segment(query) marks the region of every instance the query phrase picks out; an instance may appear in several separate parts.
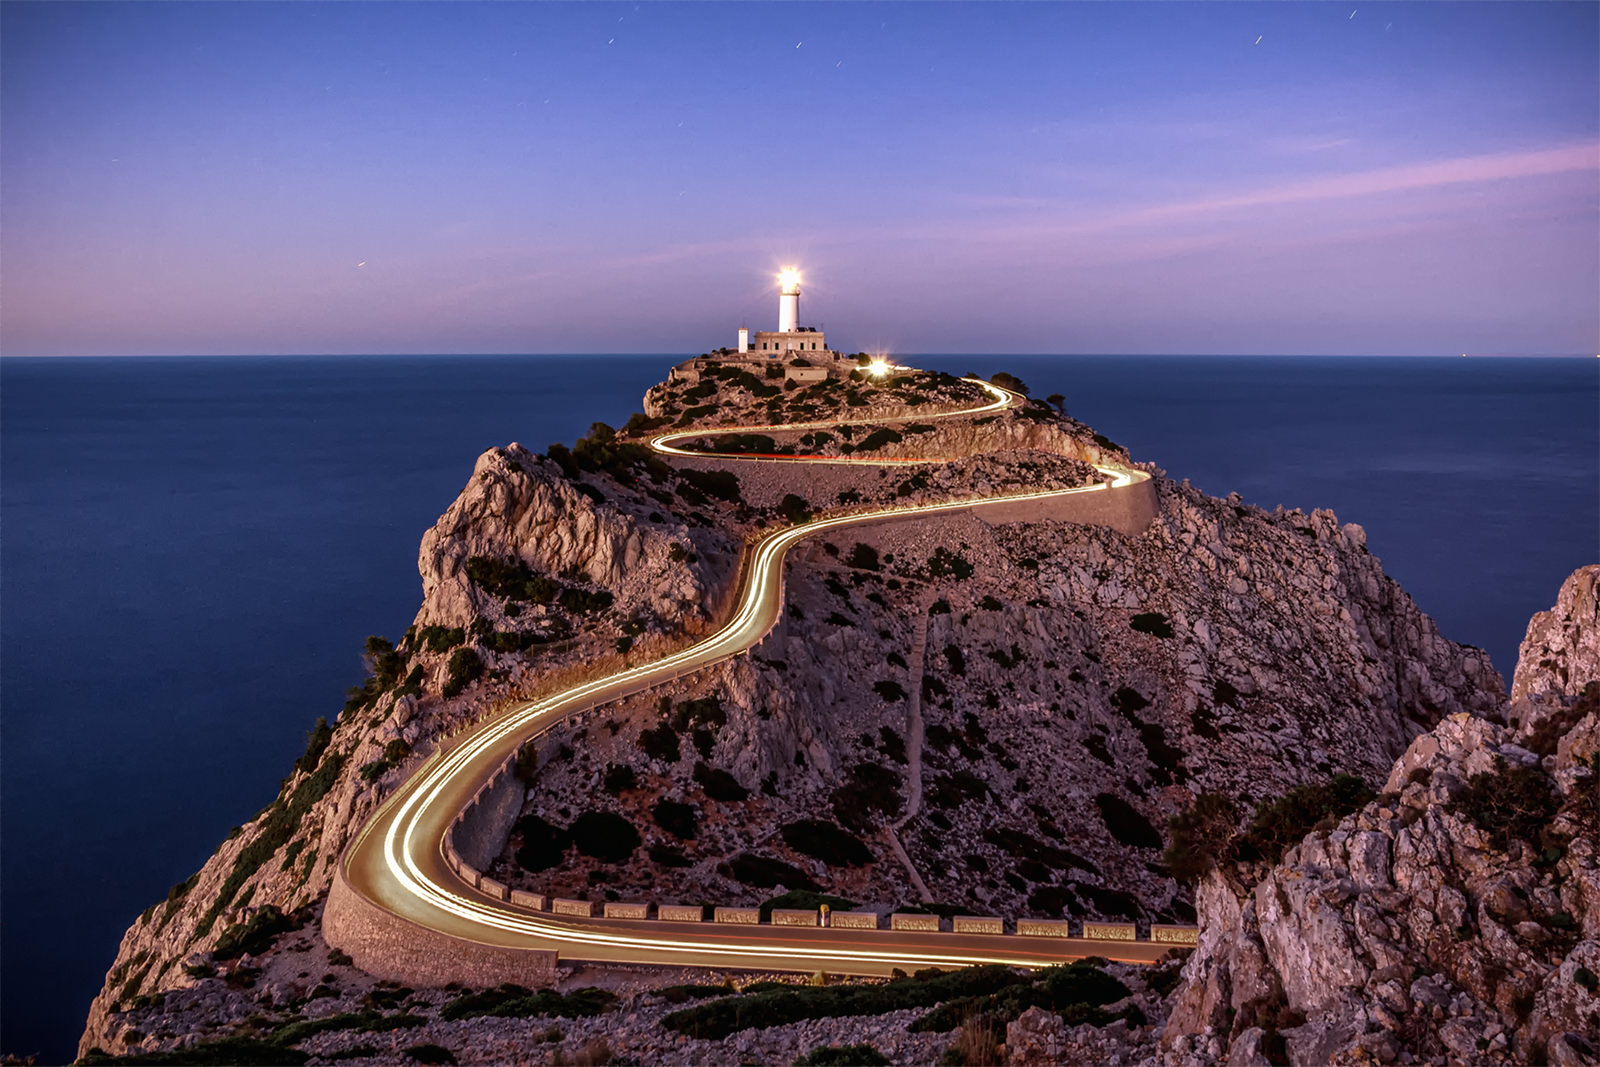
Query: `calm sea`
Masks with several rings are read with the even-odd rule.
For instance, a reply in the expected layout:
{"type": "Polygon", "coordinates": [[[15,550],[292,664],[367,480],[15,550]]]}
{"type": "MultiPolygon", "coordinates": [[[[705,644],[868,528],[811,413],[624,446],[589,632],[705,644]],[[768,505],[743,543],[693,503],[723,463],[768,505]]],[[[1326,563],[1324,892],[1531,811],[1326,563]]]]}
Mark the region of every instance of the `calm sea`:
{"type": "MultiPolygon", "coordinates": [[[[0,361],[0,822],[4,929],[0,944],[0,1051],[69,1059],[85,1013],[129,921],[202,863],[228,831],[268,803],[317,715],[332,715],[361,674],[359,649],[366,634],[400,635],[419,605],[416,552],[421,534],[458,493],[482,449],[515,440],[535,449],[580,436],[594,419],[620,423],[677,356],[143,358],[0,361]]],[[[1485,647],[1508,675],[1529,614],[1550,605],[1565,574],[1600,557],[1600,360],[945,356],[914,361],[955,372],[1009,370],[1142,458],[1219,496],[1233,490],[1261,506],[1327,507],[1367,528],[1371,549],[1451,638],[1485,647]]]]}

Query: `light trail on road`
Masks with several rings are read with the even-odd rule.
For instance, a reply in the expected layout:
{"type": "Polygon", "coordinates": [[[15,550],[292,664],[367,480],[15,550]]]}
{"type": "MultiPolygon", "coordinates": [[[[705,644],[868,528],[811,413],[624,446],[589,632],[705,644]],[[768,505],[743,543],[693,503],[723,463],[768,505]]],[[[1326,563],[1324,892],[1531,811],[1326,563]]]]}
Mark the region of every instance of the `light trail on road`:
{"type": "MultiPolygon", "coordinates": [[[[816,927],[675,923],[647,920],[583,920],[524,909],[472,888],[451,869],[444,844],[457,815],[520,747],[573,715],[641,692],[749,650],[771,631],[782,609],[784,559],[791,546],[812,535],[860,523],[905,520],[964,510],[980,504],[1017,503],[1084,493],[1108,492],[1149,478],[1144,472],[1097,466],[1104,480],[1087,486],[868,508],[770,531],[751,544],[734,615],[712,635],[678,652],[515,706],[483,722],[458,739],[441,739],[439,749],[383,804],[349,846],[339,872],[355,892],[397,916],[466,941],[501,947],[556,950],[561,958],[798,971],[825,969],[843,973],[886,974],[892,969],[995,963],[1034,967],[1092,954],[1133,962],[1153,962],[1168,946],[1153,943],[816,927]]],[[[810,423],[717,428],[664,434],[649,441],[659,454],[699,459],[748,460],[756,457],[683,450],[673,442],[722,434],[803,430],[845,425],[978,416],[1015,404],[1017,394],[978,379],[963,379],[982,387],[992,399],[983,405],[944,412],[810,423]]],[[[772,457],[786,461],[884,464],[884,459],[772,457]]],[[[916,458],[889,462],[932,464],[948,461],[916,458]]]]}

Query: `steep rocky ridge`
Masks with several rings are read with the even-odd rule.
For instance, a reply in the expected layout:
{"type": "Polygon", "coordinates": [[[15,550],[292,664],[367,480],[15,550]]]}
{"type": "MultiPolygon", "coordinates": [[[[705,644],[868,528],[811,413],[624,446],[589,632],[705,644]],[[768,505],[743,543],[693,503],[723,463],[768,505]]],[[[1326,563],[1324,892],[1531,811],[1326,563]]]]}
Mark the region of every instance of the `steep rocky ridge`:
{"type": "Polygon", "coordinates": [[[1260,1063],[1274,1047],[1291,1062],[1421,1062],[1594,1064],[1600,1021],[1600,698],[1592,659],[1577,671],[1550,650],[1591,647],[1599,634],[1592,611],[1572,610],[1591,601],[1596,568],[1588,566],[1563,585],[1556,611],[1534,617],[1517,671],[1521,691],[1544,695],[1538,714],[1525,714],[1514,728],[1458,713],[1416,739],[1392,768],[1379,798],[1330,829],[1315,831],[1251,887],[1227,864],[1207,876],[1198,893],[1202,941],[1187,966],[1163,1043],[1186,1062],[1260,1063]]]}
{"type": "MultiPolygon", "coordinates": [[[[549,741],[527,810],[563,824],[582,810],[614,809],[692,863],[640,862],[600,872],[614,891],[732,902],[768,893],[721,871],[744,852],[786,861],[821,885],[887,903],[910,900],[910,881],[883,853],[883,825],[908,794],[894,736],[904,748],[906,700],[881,682],[921,695],[927,730],[924,813],[903,831],[908,851],[938,898],[1010,913],[1181,916],[1188,899],[1157,867],[1139,826],[1158,826],[1200,787],[1258,799],[1335,769],[1378,777],[1416,731],[1458,710],[1481,714],[1498,707],[1500,681],[1481,654],[1446,641],[1365,550],[1361,533],[1326,514],[1273,513],[1213,499],[1162,479],[1160,521],[1140,539],[1056,522],[990,527],[970,516],[868,530],[803,550],[791,569],[793,616],[754,653],[603,713],[549,741]],[[832,867],[792,850],[777,830],[800,817],[834,820],[859,796],[873,797],[852,829],[874,850],[871,864],[832,867]],[[677,718],[683,702],[717,696],[726,721],[712,729],[691,714],[678,739],[678,760],[643,756],[639,734],[661,726],[663,694],[677,718]],[[662,798],[700,806],[703,832],[692,845],[660,833],[648,811],[662,798]],[[929,611],[927,668],[921,681],[906,675],[916,613],[929,611]],[[700,762],[752,793],[747,801],[709,801],[700,762]],[[601,787],[611,764],[633,766],[638,784],[613,796],[601,787]],[[879,552],[879,568],[847,565],[857,540],[879,552]],[[942,861],[956,847],[963,867],[942,861]]],[[[319,904],[344,844],[438,737],[493,705],[672,648],[705,631],[731,590],[743,535],[778,518],[784,487],[823,507],[846,493],[863,502],[957,495],[1014,483],[1076,484],[1089,462],[1121,455],[1091,430],[1034,408],[939,431],[973,455],[959,463],[904,471],[729,467],[739,488],[690,476],[716,472],[714,459],[664,465],[609,428],[541,458],[516,445],[484,453],[463,493],[425,538],[418,562],[425,594],[415,625],[395,644],[368,646],[374,674],[287,778],[277,800],[228,839],[202,869],[131,926],[90,1016],[82,1047],[121,1048],[129,1010],[196,981],[220,938],[269,906],[289,912],[319,904]]],[[[517,876],[586,893],[597,864],[568,853],[556,868],[517,876]]],[[[890,418],[909,387],[899,384],[861,406],[890,418]]],[[[515,867],[516,838],[501,865],[515,867]]]]}

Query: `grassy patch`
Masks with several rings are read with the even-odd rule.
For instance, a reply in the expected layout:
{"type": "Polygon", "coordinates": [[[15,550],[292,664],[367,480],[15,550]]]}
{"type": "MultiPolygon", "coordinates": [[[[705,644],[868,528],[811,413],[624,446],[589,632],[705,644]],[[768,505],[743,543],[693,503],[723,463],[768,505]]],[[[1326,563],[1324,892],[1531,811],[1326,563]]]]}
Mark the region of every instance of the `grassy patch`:
{"type": "Polygon", "coordinates": [[[214,956],[218,959],[234,959],[246,954],[258,955],[270,947],[280,935],[301,925],[293,917],[285,916],[276,906],[268,905],[256,911],[246,922],[234,925],[225,930],[219,938],[213,951],[214,956]]]}

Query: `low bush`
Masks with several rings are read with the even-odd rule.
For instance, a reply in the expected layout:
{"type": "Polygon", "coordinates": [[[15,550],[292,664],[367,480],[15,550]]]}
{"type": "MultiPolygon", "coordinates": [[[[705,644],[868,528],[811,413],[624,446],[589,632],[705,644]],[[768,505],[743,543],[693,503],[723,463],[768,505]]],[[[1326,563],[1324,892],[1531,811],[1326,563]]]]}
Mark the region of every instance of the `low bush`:
{"type": "Polygon", "coordinates": [[[966,672],[966,665],[963,653],[957,645],[952,643],[946,645],[944,652],[951,674],[958,676],[964,676],[966,672]]]}
{"type": "Polygon", "coordinates": [[[1495,770],[1471,775],[1465,789],[1451,799],[1447,810],[1469,819],[1482,831],[1497,850],[1507,851],[1512,840],[1539,843],[1542,831],[1559,809],[1561,800],[1550,777],[1539,767],[1511,766],[1503,758],[1496,756],[1495,770]]]}
{"type": "Polygon", "coordinates": [[[1029,389],[1021,379],[1007,372],[998,372],[989,379],[991,383],[1002,388],[1007,389],[1025,396],[1029,395],[1029,389]]]}
{"type": "Polygon", "coordinates": [[[1194,884],[1215,868],[1232,861],[1236,853],[1238,811],[1230,799],[1220,794],[1207,793],[1200,795],[1189,809],[1172,817],[1168,826],[1168,843],[1161,862],[1175,879],[1186,884],[1194,884]]]}
{"type": "Polygon", "coordinates": [[[542,1015],[575,1018],[596,1016],[609,1009],[615,1001],[615,994],[603,989],[592,987],[581,988],[565,995],[549,990],[532,991],[513,984],[506,984],[493,989],[466,993],[447,1002],[439,1011],[440,1020],[451,1021],[480,1017],[523,1018],[542,1015]]]}
{"type": "Polygon", "coordinates": [[[904,765],[909,761],[905,742],[902,736],[890,726],[880,726],[880,744],[882,752],[895,762],[904,765]]]}
{"type": "Polygon", "coordinates": [[[739,802],[748,798],[749,790],[744,787],[728,772],[719,768],[713,768],[703,762],[698,762],[694,768],[693,779],[702,786],[707,796],[714,800],[725,802],[739,802]]]}
{"type": "Polygon", "coordinates": [[[780,830],[785,843],[797,851],[819,860],[831,867],[859,867],[874,863],[875,857],[861,840],[833,823],[825,820],[807,819],[785,824],[780,830]]]}
{"type": "Polygon", "coordinates": [[[1160,849],[1163,843],[1162,836],[1143,814],[1122,798],[1112,793],[1101,793],[1096,796],[1096,803],[1106,827],[1114,839],[1128,846],[1145,849],[1160,849]]]}
{"type": "Polygon", "coordinates": [[[761,922],[769,922],[772,909],[792,909],[819,910],[824,904],[834,911],[849,911],[859,906],[857,902],[840,897],[808,890],[791,890],[781,895],[762,902],[760,908],[761,922]]]}
{"type": "Polygon", "coordinates": [[[610,764],[605,771],[602,782],[602,786],[605,792],[612,796],[618,796],[623,792],[637,788],[637,777],[633,767],[627,764],[610,764]]]}
{"type": "Polygon", "coordinates": [[[885,427],[874,430],[870,433],[856,445],[856,451],[873,451],[887,444],[898,444],[904,439],[898,431],[885,427]]]}
{"type": "Polygon", "coordinates": [[[522,868],[531,872],[540,872],[558,866],[564,861],[567,850],[572,846],[572,835],[565,829],[554,825],[537,815],[529,815],[521,818],[513,827],[513,833],[520,836],[522,843],[514,855],[515,860],[522,868]]]}
{"type": "Polygon", "coordinates": [[[731,502],[738,502],[742,499],[739,480],[734,473],[727,471],[713,471],[689,469],[677,470],[680,483],[691,486],[707,496],[731,502]]]}
{"type": "Polygon", "coordinates": [[[308,773],[314,770],[331,741],[333,732],[325,718],[319,717],[308,735],[307,746],[304,753],[295,763],[295,770],[308,773]]]}
{"type": "Polygon", "coordinates": [[[262,1065],[266,1067],[279,1067],[304,1064],[311,1057],[309,1053],[252,1038],[231,1037],[195,1044],[167,1051],[139,1053],[114,1057],[99,1049],[92,1049],[75,1062],[87,1065],[113,1064],[117,1067],[141,1067],[148,1065],[200,1065],[207,1067],[219,1065],[262,1065]]]}
{"type": "Polygon", "coordinates": [[[1080,910],[1076,895],[1069,886],[1045,885],[1034,889],[1027,898],[1027,907],[1032,911],[1041,913],[1050,918],[1062,918],[1075,914],[1080,910]]]}
{"type": "Polygon", "coordinates": [[[456,696],[482,675],[483,665],[477,651],[469,647],[456,649],[448,663],[448,677],[440,692],[447,699],[456,696]]]}
{"type": "Polygon", "coordinates": [[[1130,620],[1130,627],[1138,632],[1149,634],[1158,638],[1167,639],[1174,637],[1174,632],[1168,617],[1162,613],[1156,612],[1147,612],[1134,615],[1130,620]]]}
{"type": "Polygon", "coordinates": [[[866,761],[853,765],[845,782],[834,791],[831,797],[831,806],[839,823],[858,833],[866,833],[871,829],[874,815],[881,815],[892,819],[902,811],[903,800],[900,794],[902,778],[896,770],[866,761]]]}
{"type": "Polygon", "coordinates": [[[1076,869],[1098,874],[1100,870],[1093,862],[1066,849],[1046,843],[1027,833],[1011,828],[990,826],[983,829],[982,836],[985,841],[1003,849],[1018,859],[1033,859],[1058,872],[1064,872],[1076,869]]]}
{"type": "Polygon", "coordinates": [[[679,847],[659,842],[649,846],[648,855],[651,861],[660,866],[671,868],[682,868],[692,866],[694,862],[687,857],[679,847]]]}
{"type": "Polygon", "coordinates": [[[844,559],[845,564],[853,568],[871,571],[877,571],[882,568],[877,550],[871,546],[858,542],[844,559]]]}
{"type": "Polygon", "coordinates": [[[936,579],[950,575],[959,580],[969,579],[975,571],[974,565],[963,557],[941,546],[935,550],[928,563],[929,577],[936,579]]]}
{"type": "Polygon", "coordinates": [[[284,915],[276,906],[267,905],[259,909],[244,922],[229,927],[220,935],[212,954],[218,959],[236,959],[245,954],[258,955],[270,947],[281,934],[296,928],[299,924],[290,916],[284,915]]]}
{"type": "Polygon", "coordinates": [[[639,833],[629,820],[619,814],[608,812],[585,812],[574,820],[567,830],[580,854],[609,863],[619,863],[629,858],[642,843],[639,833]]]}
{"type": "Polygon", "coordinates": [[[1288,848],[1298,843],[1324,820],[1336,820],[1359,809],[1377,794],[1360,777],[1339,773],[1329,781],[1297,787],[1277,800],[1259,807],[1240,842],[1240,856],[1246,859],[1261,859],[1276,864],[1288,848]]]}
{"type": "Polygon", "coordinates": [[[449,1049],[439,1045],[430,1043],[411,1046],[404,1050],[404,1054],[413,1061],[427,1065],[453,1065],[458,1062],[455,1056],[449,1049]]]}
{"type": "Polygon", "coordinates": [[[796,524],[806,522],[811,518],[812,510],[807,500],[797,494],[791,493],[785,495],[778,506],[779,513],[788,521],[796,524]]]}
{"type": "Polygon", "coordinates": [[[652,808],[652,817],[658,826],[677,837],[686,840],[692,839],[696,836],[698,823],[698,812],[694,806],[662,798],[652,808]]]}
{"type": "Polygon", "coordinates": [[[780,885],[792,889],[819,890],[817,884],[801,870],[782,861],[743,851],[731,859],[727,865],[729,876],[744,884],[760,888],[772,888],[780,885]]]}
{"type": "Polygon", "coordinates": [[[893,680],[881,680],[873,684],[874,691],[886,701],[892,703],[905,700],[908,695],[905,689],[897,682],[893,680]]]}
{"type": "Polygon", "coordinates": [[[1071,963],[1042,968],[1027,978],[995,991],[951,1000],[911,1023],[908,1029],[913,1032],[948,1032],[975,1016],[987,1016],[1003,1031],[1005,1024],[1015,1019],[1032,1006],[1064,1016],[1070,1025],[1103,1024],[1112,1018],[1098,1008],[1126,997],[1130,992],[1122,982],[1086,959],[1071,963]]]}
{"type": "Polygon", "coordinates": [[[746,1028],[779,1026],[810,1019],[883,1014],[892,1011],[931,1006],[951,999],[986,995],[1030,980],[1001,966],[980,966],[949,972],[919,971],[916,975],[877,985],[791,986],[717,999],[669,1014],[661,1023],[668,1029],[696,1039],[719,1040],[746,1028]]]}
{"type": "Polygon", "coordinates": [[[680,732],[695,726],[718,727],[725,725],[727,720],[726,712],[722,706],[719,694],[713,694],[707,697],[680,702],[677,706],[672,722],[673,727],[680,732]]]}
{"type": "Polygon", "coordinates": [[[639,746],[646,755],[653,759],[658,759],[671,763],[676,762],[680,757],[680,740],[678,734],[669,723],[663,723],[654,728],[641,731],[639,738],[639,746]]]}
{"type": "Polygon", "coordinates": [[[883,1055],[875,1046],[867,1043],[858,1043],[844,1046],[828,1045],[818,1046],[796,1061],[794,1067],[875,1067],[891,1064],[891,1060],[883,1055]]]}

